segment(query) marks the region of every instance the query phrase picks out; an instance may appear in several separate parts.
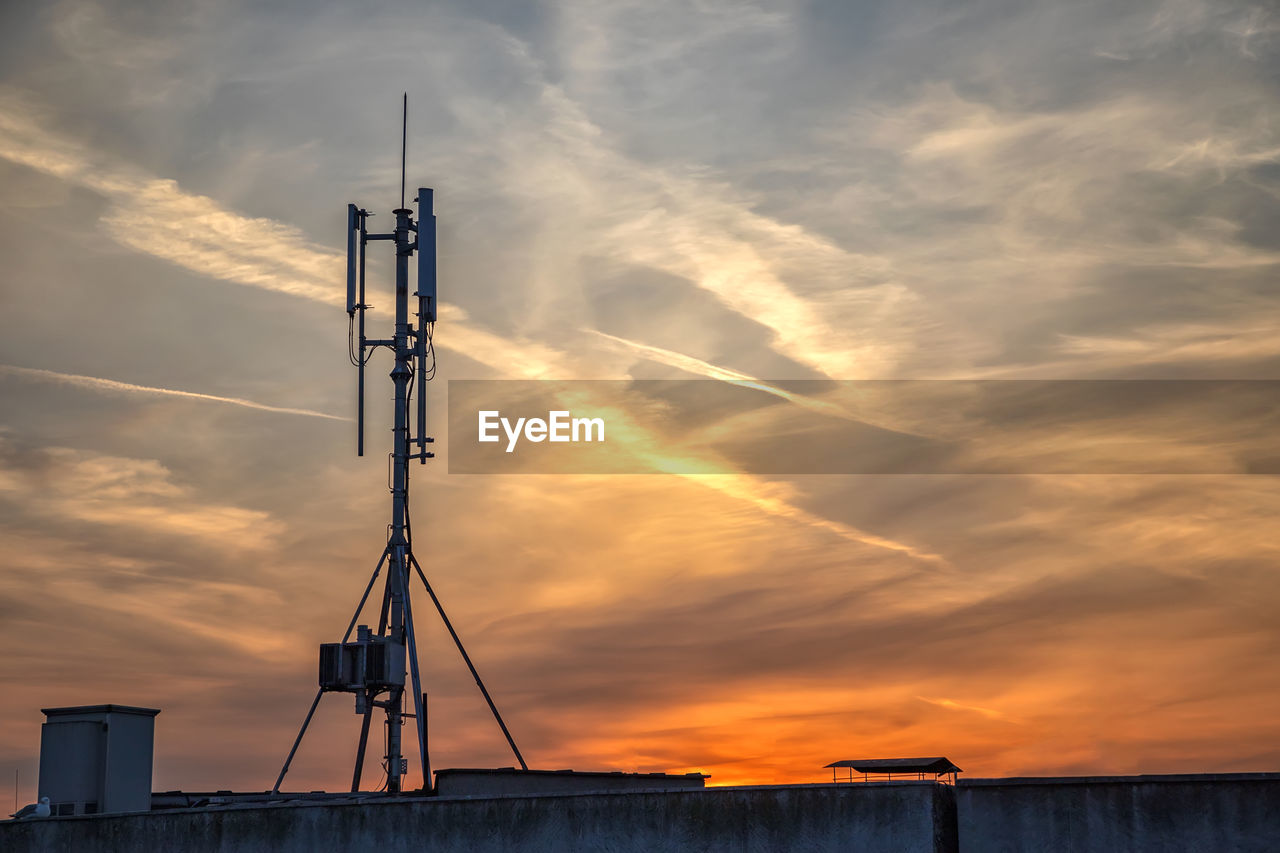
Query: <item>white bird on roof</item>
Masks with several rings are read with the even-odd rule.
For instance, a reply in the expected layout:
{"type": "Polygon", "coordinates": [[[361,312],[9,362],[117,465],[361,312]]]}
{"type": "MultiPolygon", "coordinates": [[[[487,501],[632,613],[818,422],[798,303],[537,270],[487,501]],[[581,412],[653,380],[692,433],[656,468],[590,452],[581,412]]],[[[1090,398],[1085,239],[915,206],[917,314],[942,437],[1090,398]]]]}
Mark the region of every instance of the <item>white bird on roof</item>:
{"type": "Polygon", "coordinates": [[[51,813],[49,797],[45,796],[40,798],[38,803],[30,804],[25,806],[17,812],[11,815],[12,818],[19,820],[30,818],[42,818],[49,817],[51,813]]]}

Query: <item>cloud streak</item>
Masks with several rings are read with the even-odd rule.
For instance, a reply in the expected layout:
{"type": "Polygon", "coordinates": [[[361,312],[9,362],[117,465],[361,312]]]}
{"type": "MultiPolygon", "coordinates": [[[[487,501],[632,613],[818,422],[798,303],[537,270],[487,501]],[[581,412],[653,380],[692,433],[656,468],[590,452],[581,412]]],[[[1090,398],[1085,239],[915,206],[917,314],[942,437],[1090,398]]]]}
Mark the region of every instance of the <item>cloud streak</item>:
{"type": "Polygon", "coordinates": [[[268,219],[247,217],[228,210],[209,197],[182,192],[175,181],[154,177],[138,167],[117,165],[80,144],[44,128],[36,111],[15,90],[0,91],[0,157],[102,194],[111,204],[102,221],[109,234],[122,244],[203,275],[334,305],[342,304],[343,259],[338,254],[309,243],[297,229],[268,219]]]}
{"type": "MultiPolygon", "coordinates": [[[[8,95],[14,112],[0,124],[0,156],[108,195],[116,205],[104,220],[112,236],[135,250],[168,260],[204,275],[335,305],[342,301],[337,286],[342,274],[338,255],[305,244],[297,230],[269,220],[252,219],[227,211],[209,198],[185,193],[172,181],[140,178],[135,169],[106,169],[78,145],[44,131],[13,94],[8,95]],[[280,258],[292,258],[287,268],[280,268],[280,258]]],[[[534,378],[569,375],[578,360],[539,343],[507,339],[467,323],[466,311],[450,306],[442,317],[454,328],[439,336],[439,347],[460,352],[506,375],[534,378]]],[[[790,503],[774,488],[746,476],[707,478],[705,485],[771,515],[828,530],[843,539],[903,553],[929,562],[946,563],[940,556],[823,518],[790,503]]],[[[245,400],[145,386],[29,368],[0,366],[0,372],[66,383],[97,390],[176,396],[226,403],[260,410],[341,420],[349,419],[313,411],[269,406],[245,400]]],[[[776,283],[767,295],[774,303],[791,304],[795,328],[811,329],[817,318],[776,283]]],[[[820,242],[783,228],[787,240],[822,249],[820,242]]],[[[569,103],[548,88],[548,96],[558,110],[573,110],[569,103]]],[[[685,459],[674,463],[681,471],[697,465],[697,460],[685,459]]],[[[580,116],[570,116],[567,126],[580,127],[580,116]]],[[[688,186],[680,192],[691,198],[696,191],[688,186]]],[[[672,464],[666,453],[657,462],[672,464]]],[[[761,220],[767,230],[776,227],[761,220]]],[[[645,237],[627,243],[639,245],[645,237]]]]}
{"type": "Polygon", "coordinates": [[[932,698],[917,696],[920,701],[949,710],[974,713],[989,719],[1015,723],[1021,722],[999,711],[978,706],[961,703],[947,698],[932,698]]]}
{"type": "Polygon", "coordinates": [[[181,398],[220,403],[261,411],[341,421],[352,421],[349,418],[307,409],[274,406],[240,398],[228,397],[128,383],[110,379],[65,373],[49,370],[0,364],[0,375],[54,383],[106,393],[138,394],[152,396],[181,398]]]}
{"type": "Polygon", "coordinates": [[[175,483],[169,470],[156,460],[106,455],[62,447],[47,447],[19,455],[15,449],[0,443],[0,490],[28,512],[56,525],[69,519],[99,525],[104,529],[121,529],[194,540],[221,548],[263,550],[285,529],[269,512],[200,499],[189,487],[175,483]]]}

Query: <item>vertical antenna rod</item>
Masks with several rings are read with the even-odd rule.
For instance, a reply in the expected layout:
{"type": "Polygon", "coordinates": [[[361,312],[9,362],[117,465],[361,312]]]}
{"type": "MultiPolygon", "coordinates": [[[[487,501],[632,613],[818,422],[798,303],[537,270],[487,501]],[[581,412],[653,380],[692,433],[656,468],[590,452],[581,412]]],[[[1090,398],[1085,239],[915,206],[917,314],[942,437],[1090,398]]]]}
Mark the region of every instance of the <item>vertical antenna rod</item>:
{"type": "Polygon", "coordinates": [[[407,141],[407,92],[405,92],[403,98],[402,129],[402,176],[401,185],[400,208],[405,208],[405,184],[407,141]]]}

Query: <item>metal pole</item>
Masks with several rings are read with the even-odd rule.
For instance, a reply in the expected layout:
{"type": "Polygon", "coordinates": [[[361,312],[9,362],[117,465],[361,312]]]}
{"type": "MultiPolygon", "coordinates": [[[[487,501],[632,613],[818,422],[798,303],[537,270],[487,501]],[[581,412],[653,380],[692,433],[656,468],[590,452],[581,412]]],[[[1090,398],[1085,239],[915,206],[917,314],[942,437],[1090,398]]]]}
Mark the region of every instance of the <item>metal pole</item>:
{"type": "Polygon", "coordinates": [[[415,557],[411,554],[412,563],[463,658],[514,754],[523,769],[528,771],[528,766],[522,756],[491,697],[442,606],[415,557]]]}
{"type": "Polygon", "coordinates": [[[355,763],[351,788],[352,793],[358,792],[360,784],[365,757],[368,735],[370,727],[373,707],[372,702],[373,697],[368,695],[366,690],[366,704],[363,716],[361,731],[355,763]]]}
{"type": "MultiPolygon", "coordinates": [[[[364,693],[366,701],[359,740],[355,767],[353,773],[352,792],[358,791],[362,773],[375,697],[374,692],[366,689],[364,693]]],[[[379,611],[378,636],[383,636],[386,631],[390,604],[389,597],[389,590],[384,585],[384,592],[379,611]]]]}
{"type": "Polygon", "coordinates": [[[401,208],[405,208],[405,181],[407,149],[407,92],[405,92],[403,98],[402,148],[402,165],[401,208]]]}
{"type": "Polygon", "coordinates": [[[366,587],[359,603],[343,636],[342,642],[346,643],[358,620],[360,614],[367,600],[368,596],[387,557],[388,552],[385,548],[366,587]]]}
{"type": "MultiPolygon", "coordinates": [[[[387,580],[390,602],[389,636],[403,645],[406,640],[404,591],[407,587],[408,557],[406,530],[406,513],[409,443],[408,389],[412,374],[410,365],[412,357],[408,316],[408,259],[413,250],[410,222],[411,211],[402,207],[395,211],[396,276],[395,331],[393,342],[396,363],[391,373],[395,386],[395,408],[394,412],[392,506],[389,571],[387,580]]],[[[387,722],[387,791],[395,794],[401,790],[401,740],[403,692],[403,688],[391,690],[386,704],[387,722]]]]}
{"type": "Polygon", "coordinates": [[[423,790],[430,788],[430,770],[426,749],[421,688],[416,643],[410,597],[407,577],[403,577],[403,598],[405,606],[405,621],[411,677],[415,707],[415,719],[418,737],[420,758],[420,766],[423,776],[423,790]]]}
{"type": "Polygon", "coordinates": [[[298,747],[307,729],[318,704],[323,693],[323,689],[318,689],[315,697],[303,722],[298,734],[274,784],[271,794],[277,794],[298,747]]]}
{"type": "Polygon", "coordinates": [[[429,714],[428,693],[424,691],[421,695],[422,723],[425,764],[425,770],[424,775],[428,781],[424,789],[428,791],[434,790],[434,785],[432,776],[430,771],[429,748],[429,714]]]}

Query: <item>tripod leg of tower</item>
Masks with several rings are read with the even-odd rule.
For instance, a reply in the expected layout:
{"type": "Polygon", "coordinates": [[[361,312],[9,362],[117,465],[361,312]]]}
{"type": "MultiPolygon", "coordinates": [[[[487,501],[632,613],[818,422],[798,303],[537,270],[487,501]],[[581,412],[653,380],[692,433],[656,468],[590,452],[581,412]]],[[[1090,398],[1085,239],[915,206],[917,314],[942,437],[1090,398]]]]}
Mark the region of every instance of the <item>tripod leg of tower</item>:
{"type": "Polygon", "coordinates": [[[342,642],[347,642],[358,621],[359,616],[365,605],[375,582],[387,558],[389,551],[384,548],[379,560],[356,608],[344,634],[342,642]]]}
{"type": "MultiPolygon", "coordinates": [[[[385,756],[387,780],[386,789],[388,793],[399,793],[401,789],[402,765],[403,688],[402,684],[390,686],[384,706],[386,714],[385,722],[387,751],[385,756]]],[[[390,619],[387,635],[393,642],[403,645],[405,631],[403,597],[400,591],[403,587],[403,546],[392,546],[394,551],[387,578],[390,603],[389,609],[390,619]]],[[[399,675],[403,680],[403,661],[401,661],[399,675]]]]}
{"type": "MultiPolygon", "coordinates": [[[[376,697],[375,692],[365,688],[359,695],[364,703],[361,728],[352,780],[352,792],[358,791],[363,770],[369,734],[376,697]]],[[[389,586],[384,585],[382,600],[379,609],[378,636],[385,636],[387,628],[391,604],[389,586]]],[[[390,553],[389,548],[384,550],[384,559],[390,553]]]]}
{"type": "Polygon", "coordinates": [[[277,794],[291,763],[311,721],[323,693],[323,689],[319,689],[316,694],[306,715],[288,755],[272,788],[272,794],[277,794]]]}
{"type": "MultiPolygon", "coordinates": [[[[302,724],[288,755],[272,788],[272,793],[277,794],[300,744],[307,730],[324,690],[320,688],[317,693],[302,724]]],[[[369,595],[387,558],[389,551],[385,547],[382,553],[343,636],[342,642],[346,643],[349,639],[352,632],[367,601],[369,595]]]]}
{"type": "MultiPolygon", "coordinates": [[[[359,738],[351,789],[353,793],[358,791],[361,779],[374,707],[374,697],[370,691],[364,690],[363,696],[365,705],[362,716],[361,732],[359,738]]],[[[383,635],[386,629],[389,605],[388,592],[384,586],[383,596],[379,611],[379,621],[378,634],[383,635]]],[[[387,553],[384,548],[384,560],[387,553]]]]}
{"type": "Polygon", "coordinates": [[[417,655],[417,650],[408,580],[407,576],[402,578],[403,586],[402,590],[405,607],[405,620],[407,635],[408,655],[415,708],[415,719],[418,737],[420,764],[423,780],[423,790],[429,790],[432,786],[430,767],[426,748],[424,711],[417,655]]]}
{"type": "Polygon", "coordinates": [[[370,698],[366,696],[366,705],[362,718],[361,730],[355,762],[351,787],[351,792],[354,793],[359,791],[366,750],[368,735],[371,723],[373,706],[370,698]]]}
{"type": "Polygon", "coordinates": [[[416,571],[467,666],[522,769],[528,770],[528,766],[524,759],[471,659],[422,569],[415,557],[410,553],[410,558],[416,571]]]}

